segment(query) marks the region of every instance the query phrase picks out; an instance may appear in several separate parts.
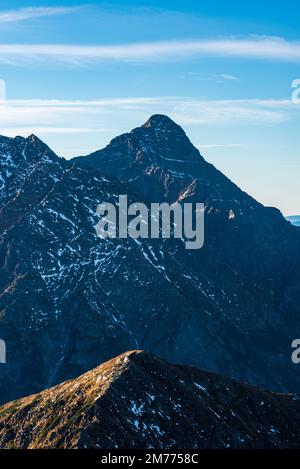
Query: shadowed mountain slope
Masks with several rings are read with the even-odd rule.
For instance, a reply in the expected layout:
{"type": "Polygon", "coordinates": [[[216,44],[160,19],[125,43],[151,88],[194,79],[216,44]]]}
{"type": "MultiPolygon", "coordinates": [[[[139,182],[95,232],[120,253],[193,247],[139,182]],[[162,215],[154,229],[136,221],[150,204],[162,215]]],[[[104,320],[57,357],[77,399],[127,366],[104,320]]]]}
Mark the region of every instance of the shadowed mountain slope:
{"type": "Polygon", "coordinates": [[[278,210],[264,207],[242,191],[225,176],[204,160],[180,127],[167,117],[157,115],[151,117],[144,125],[115,139],[104,149],[92,155],[68,162],[58,157],[42,142],[34,136],[11,139],[0,137],[0,336],[7,343],[7,364],[0,366],[0,403],[30,394],[83,373],[110,358],[129,349],[144,348],[168,360],[200,367],[273,390],[299,392],[300,378],[298,367],[291,362],[291,342],[299,336],[300,266],[300,231],[284,219],[278,210]],[[188,251],[180,240],[122,240],[118,239],[102,240],[96,236],[97,207],[100,202],[116,203],[121,194],[128,194],[129,202],[181,201],[205,203],[205,245],[198,251],[188,251]]]}

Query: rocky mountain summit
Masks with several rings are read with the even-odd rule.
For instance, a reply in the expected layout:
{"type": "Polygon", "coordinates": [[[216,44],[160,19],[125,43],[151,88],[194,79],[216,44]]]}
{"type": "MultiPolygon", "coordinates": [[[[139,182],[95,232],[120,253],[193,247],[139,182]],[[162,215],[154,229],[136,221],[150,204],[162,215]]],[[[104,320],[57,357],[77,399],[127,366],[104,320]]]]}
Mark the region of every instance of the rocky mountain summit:
{"type": "Polygon", "coordinates": [[[266,208],[245,193],[203,158],[180,127],[167,117],[155,115],[142,126],[116,138],[105,148],[91,155],[67,161],[57,156],[35,136],[0,139],[0,336],[7,344],[7,363],[0,366],[0,403],[36,392],[83,373],[108,359],[130,349],[146,349],[170,361],[196,366],[272,390],[299,392],[300,374],[291,359],[291,342],[299,336],[300,264],[300,233],[275,208],[266,208]],[[205,245],[198,251],[187,251],[181,240],[99,239],[96,234],[96,208],[100,202],[116,202],[121,194],[127,194],[131,202],[205,202],[205,245]]]}
{"type": "Polygon", "coordinates": [[[104,449],[119,448],[167,449],[186,448],[293,448],[300,444],[300,397],[296,395],[283,395],[261,391],[257,389],[208,372],[189,367],[170,364],[142,350],[124,353],[76,379],[68,381],[38,394],[12,402],[0,407],[0,448],[100,448],[104,449]]]}

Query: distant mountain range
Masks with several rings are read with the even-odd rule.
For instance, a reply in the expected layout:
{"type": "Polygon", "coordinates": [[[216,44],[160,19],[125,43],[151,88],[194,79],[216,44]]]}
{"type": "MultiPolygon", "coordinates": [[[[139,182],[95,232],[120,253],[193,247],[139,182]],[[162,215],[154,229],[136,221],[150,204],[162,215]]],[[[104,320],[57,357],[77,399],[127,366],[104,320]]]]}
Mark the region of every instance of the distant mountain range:
{"type": "Polygon", "coordinates": [[[292,224],[296,226],[300,226],[300,216],[289,216],[285,218],[292,223],[292,224]]]}
{"type": "Polygon", "coordinates": [[[201,156],[180,127],[166,116],[154,115],[142,126],[116,138],[105,148],[85,157],[74,158],[70,162],[60,158],[35,136],[10,138],[0,137],[0,337],[7,343],[7,365],[0,365],[0,402],[4,402],[36,392],[83,373],[112,357],[131,349],[146,349],[170,361],[196,366],[275,391],[299,392],[300,368],[291,361],[291,341],[300,336],[299,310],[300,296],[300,232],[274,208],[266,208],[240,189],[201,156]],[[127,194],[130,201],[145,202],[205,202],[205,246],[200,251],[188,251],[180,240],[101,240],[96,235],[97,205],[104,201],[115,203],[120,194],[127,194]]]}
{"type": "Polygon", "coordinates": [[[25,448],[62,448],[66,449],[85,448],[103,449],[118,448],[170,449],[241,448],[295,448],[299,445],[300,435],[299,419],[300,413],[300,395],[286,395],[264,392],[221,376],[189,367],[170,364],[142,351],[135,351],[125,353],[76,379],[64,383],[43,392],[0,407],[0,449],[25,448]]]}

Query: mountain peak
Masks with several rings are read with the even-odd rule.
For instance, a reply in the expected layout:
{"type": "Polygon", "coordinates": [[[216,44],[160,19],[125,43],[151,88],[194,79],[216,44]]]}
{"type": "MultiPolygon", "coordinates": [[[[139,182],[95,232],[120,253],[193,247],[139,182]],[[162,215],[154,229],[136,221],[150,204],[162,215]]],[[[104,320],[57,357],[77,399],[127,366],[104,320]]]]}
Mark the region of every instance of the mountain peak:
{"type": "Polygon", "coordinates": [[[31,141],[40,140],[38,138],[35,134],[31,134],[26,138],[31,141]]]}
{"type": "Polygon", "coordinates": [[[195,163],[197,165],[203,161],[198,149],[194,147],[183,129],[170,118],[168,116],[160,114],[154,114],[142,125],[129,132],[114,138],[106,148],[97,151],[85,157],[78,157],[73,159],[76,163],[86,167],[92,167],[100,170],[106,174],[113,174],[122,180],[126,180],[126,172],[130,170],[130,179],[132,176],[132,170],[136,170],[135,176],[142,171],[145,171],[145,167],[154,165],[175,171],[188,172],[193,172],[195,163]],[[193,164],[193,169],[189,168],[187,164],[193,164]]]}
{"type": "Polygon", "coordinates": [[[175,123],[172,119],[165,115],[159,114],[154,114],[147,120],[145,124],[142,125],[143,128],[147,128],[166,129],[178,129],[182,130],[180,126],[175,123]]]}
{"type": "Polygon", "coordinates": [[[37,144],[45,146],[47,146],[41,139],[34,134],[32,134],[28,136],[26,140],[28,141],[26,142],[28,142],[33,145],[33,146],[37,144]]]}

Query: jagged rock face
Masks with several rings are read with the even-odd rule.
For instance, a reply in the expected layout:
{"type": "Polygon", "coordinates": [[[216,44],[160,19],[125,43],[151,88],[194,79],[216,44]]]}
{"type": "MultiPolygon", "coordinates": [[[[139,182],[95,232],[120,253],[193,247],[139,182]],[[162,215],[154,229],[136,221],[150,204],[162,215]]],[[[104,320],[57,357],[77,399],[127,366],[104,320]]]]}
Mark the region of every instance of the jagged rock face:
{"type": "Polygon", "coordinates": [[[139,191],[150,202],[188,202],[199,201],[205,203],[207,228],[206,245],[212,248],[215,256],[222,255],[222,260],[243,275],[274,290],[280,289],[287,300],[292,291],[286,291],[286,287],[292,287],[296,298],[300,295],[299,242],[299,232],[287,223],[279,211],[273,208],[266,208],[240,189],[213,166],[205,161],[198,151],[191,143],[181,128],[165,116],[154,115],[143,126],[114,139],[107,147],[90,155],[72,159],[76,164],[93,169],[99,169],[103,174],[114,175],[139,191]]]}
{"type": "Polygon", "coordinates": [[[100,448],[104,449],[119,448],[169,449],[186,448],[295,448],[299,445],[300,401],[299,395],[281,395],[262,391],[217,375],[194,368],[169,364],[148,353],[135,351],[126,353],[77,378],[35,395],[7,404],[0,408],[0,448],[100,448]]]}
{"type": "Polygon", "coordinates": [[[10,139],[0,138],[2,186],[0,204],[0,336],[7,344],[7,365],[0,365],[0,401],[4,402],[39,390],[80,374],[123,351],[134,348],[144,348],[172,361],[199,366],[274,390],[299,391],[300,379],[297,366],[292,364],[290,343],[298,336],[300,233],[274,209],[266,209],[242,191],[201,157],[180,128],[165,116],[154,116],[144,126],[116,139],[105,149],[91,156],[67,162],[58,157],[44,144],[35,137],[10,139]],[[100,240],[96,235],[96,207],[101,202],[115,202],[120,194],[128,194],[130,201],[197,201],[206,203],[206,239],[204,248],[198,251],[188,251],[180,240],[100,240]]]}
{"type": "Polygon", "coordinates": [[[19,221],[43,199],[58,181],[62,178],[66,165],[65,160],[58,158],[46,145],[33,135],[25,139],[21,137],[12,138],[0,137],[0,232],[11,227],[19,221]]]}

